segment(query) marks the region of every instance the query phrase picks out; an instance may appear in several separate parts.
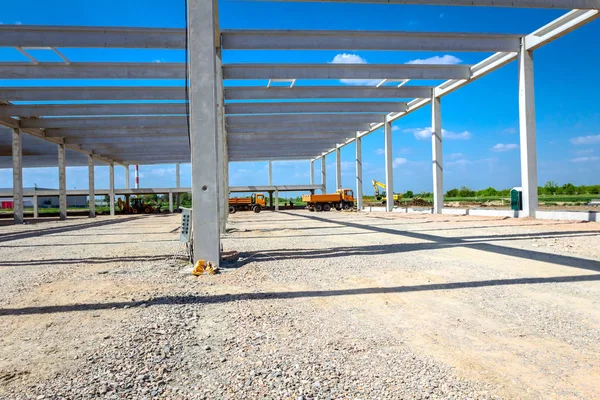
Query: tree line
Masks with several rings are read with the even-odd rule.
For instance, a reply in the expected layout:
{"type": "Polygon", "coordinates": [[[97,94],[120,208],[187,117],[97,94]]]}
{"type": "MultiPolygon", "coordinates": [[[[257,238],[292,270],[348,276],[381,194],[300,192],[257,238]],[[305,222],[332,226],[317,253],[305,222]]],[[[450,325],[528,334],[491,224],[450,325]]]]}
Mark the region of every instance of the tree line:
{"type": "MultiPolygon", "coordinates": [[[[543,186],[538,187],[538,195],[595,195],[600,194],[600,185],[586,185],[576,186],[571,183],[567,183],[563,185],[559,185],[553,181],[549,181],[543,186]]],[[[446,192],[446,197],[510,197],[510,189],[497,190],[492,187],[477,191],[472,190],[467,187],[463,186],[464,187],[452,189],[446,192]]]]}

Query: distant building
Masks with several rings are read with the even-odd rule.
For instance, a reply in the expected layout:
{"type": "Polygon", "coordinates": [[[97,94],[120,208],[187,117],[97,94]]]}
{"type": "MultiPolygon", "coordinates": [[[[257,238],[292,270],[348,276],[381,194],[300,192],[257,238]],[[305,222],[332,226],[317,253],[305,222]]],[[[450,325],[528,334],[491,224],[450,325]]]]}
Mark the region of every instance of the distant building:
{"type": "MultiPolygon", "coordinates": [[[[59,208],[59,196],[38,196],[38,208],[59,208]]],[[[67,196],[67,207],[79,207],[84,208],[88,206],[87,196],[83,195],[77,196],[67,196]]],[[[0,209],[12,209],[14,205],[12,197],[4,198],[0,198],[0,209]]],[[[24,208],[33,208],[33,197],[24,197],[24,208]]],[[[45,190],[57,190],[55,189],[51,189],[36,187],[38,188],[23,188],[24,191],[45,190]]]]}

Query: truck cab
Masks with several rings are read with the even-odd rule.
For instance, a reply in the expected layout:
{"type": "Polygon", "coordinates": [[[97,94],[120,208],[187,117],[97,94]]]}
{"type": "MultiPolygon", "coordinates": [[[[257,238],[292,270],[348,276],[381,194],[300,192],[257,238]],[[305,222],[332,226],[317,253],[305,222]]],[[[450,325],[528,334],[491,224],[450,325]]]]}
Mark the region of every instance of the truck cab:
{"type": "Polygon", "coordinates": [[[353,191],[350,189],[339,189],[335,192],[341,195],[341,200],[345,202],[354,202],[354,200],[353,191]]]}
{"type": "Polygon", "coordinates": [[[266,199],[264,195],[265,194],[256,194],[256,193],[251,196],[253,206],[254,205],[259,205],[263,208],[267,207],[266,206],[266,199]]]}

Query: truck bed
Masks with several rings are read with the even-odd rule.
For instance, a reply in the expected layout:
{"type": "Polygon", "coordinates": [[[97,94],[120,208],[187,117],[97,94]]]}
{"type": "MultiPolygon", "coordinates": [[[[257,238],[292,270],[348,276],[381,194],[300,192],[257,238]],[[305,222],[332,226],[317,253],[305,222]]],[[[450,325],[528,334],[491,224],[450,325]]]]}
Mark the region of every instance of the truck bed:
{"type": "Polygon", "coordinates": [[[307,203],[331,203],[338,202],[342,199],[341,198],[340,194],[307,194],[309,195],[304,195],[302,196],[302,200],[307,203]]]}

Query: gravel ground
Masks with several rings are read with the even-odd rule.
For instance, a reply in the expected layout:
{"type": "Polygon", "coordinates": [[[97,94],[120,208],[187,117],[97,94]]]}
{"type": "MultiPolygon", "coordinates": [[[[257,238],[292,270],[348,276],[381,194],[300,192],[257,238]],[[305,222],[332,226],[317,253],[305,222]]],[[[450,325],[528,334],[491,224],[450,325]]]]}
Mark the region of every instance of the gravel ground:
{"type": "Polygon", "coordinates": [[[101,217],[95,220],[44,221],[37,224],[0,227],[0,399],[106,398],[111,399],[393,399],[600,398],[600,224],[449,216],[299,212],[233,214],[223,241],[225,250],[237,252],[225,263],[222,275],[193,277],[184,262],[173,257],[178,251],[178,216],[101,217]]]}

